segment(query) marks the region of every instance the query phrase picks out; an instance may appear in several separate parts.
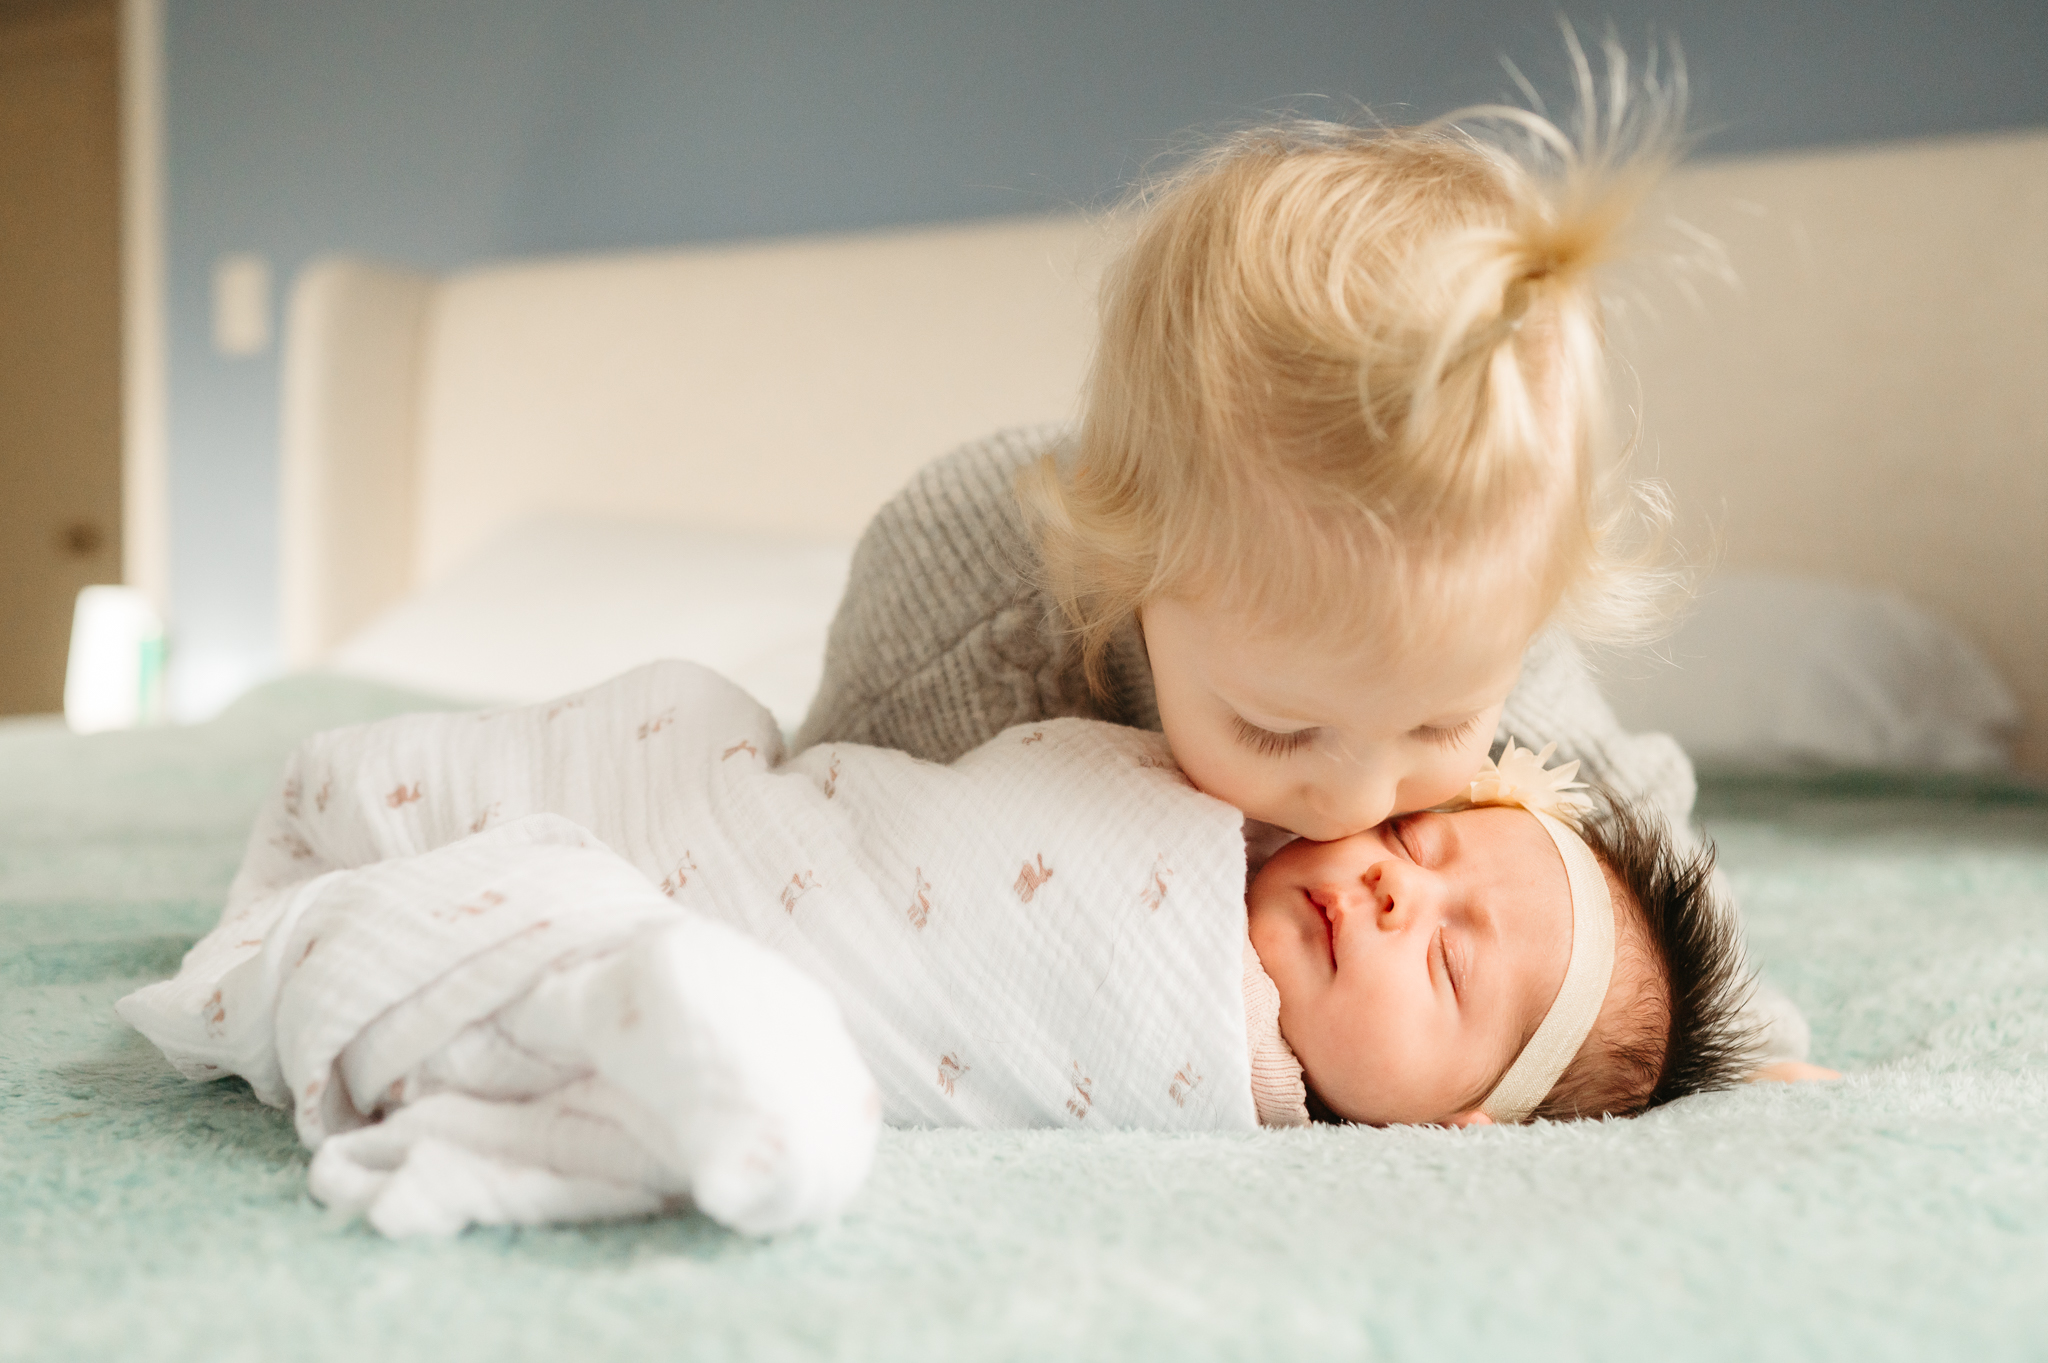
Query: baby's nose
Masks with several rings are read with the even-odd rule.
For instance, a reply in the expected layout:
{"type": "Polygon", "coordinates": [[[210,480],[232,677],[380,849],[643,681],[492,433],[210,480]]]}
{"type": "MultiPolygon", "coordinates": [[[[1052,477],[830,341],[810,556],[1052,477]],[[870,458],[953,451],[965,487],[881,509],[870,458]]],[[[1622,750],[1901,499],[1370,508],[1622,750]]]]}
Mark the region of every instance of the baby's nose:
{"type": "Polygon", "coordinates": [[[1399,931],[1437,910],[1439,895],[1433,878],[1400,861],[1388,861],[1376,864],[1364,874],[1363,883],[1374,905],[1376,925],[1383,931],[1399,931]]]}

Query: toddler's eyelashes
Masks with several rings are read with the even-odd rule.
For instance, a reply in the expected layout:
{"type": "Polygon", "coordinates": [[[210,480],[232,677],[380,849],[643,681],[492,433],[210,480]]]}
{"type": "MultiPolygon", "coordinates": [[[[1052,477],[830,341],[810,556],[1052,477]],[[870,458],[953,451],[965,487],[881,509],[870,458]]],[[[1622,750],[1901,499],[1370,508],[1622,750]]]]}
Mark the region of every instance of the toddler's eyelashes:
{"type": "Polygon", "coordinates": [[[1423,726],[1415,731],[1417,737],[1447,749],[1458,747],[1471,737],[1478,723],[1479,716],[1475,714],[1455,726],[1423,726]]]}
{"type": "Polygon", "coordinates": [[[1257,753],[1267,756],[1284,756],[1297,751],[1311,741],[1317,730],[1312,727],[1285,733],[1278,733],[1253,724],[1239,716],[1232,715],[1232,726],[1239,741],[1257,753]]]}

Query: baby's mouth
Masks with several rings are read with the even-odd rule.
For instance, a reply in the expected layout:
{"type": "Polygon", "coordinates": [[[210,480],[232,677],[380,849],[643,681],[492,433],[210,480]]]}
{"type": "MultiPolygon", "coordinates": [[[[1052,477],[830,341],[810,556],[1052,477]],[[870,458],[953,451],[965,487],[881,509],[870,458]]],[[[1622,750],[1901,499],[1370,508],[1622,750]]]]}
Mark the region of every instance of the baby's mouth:
{"type": "Polygon", "coordinates": [[[1325,948],[1333,974],[1337,965],[1335,947],[1336,923],[1324,906],[1304,889],[1303,894],[1322,921],[1325,948]]]}

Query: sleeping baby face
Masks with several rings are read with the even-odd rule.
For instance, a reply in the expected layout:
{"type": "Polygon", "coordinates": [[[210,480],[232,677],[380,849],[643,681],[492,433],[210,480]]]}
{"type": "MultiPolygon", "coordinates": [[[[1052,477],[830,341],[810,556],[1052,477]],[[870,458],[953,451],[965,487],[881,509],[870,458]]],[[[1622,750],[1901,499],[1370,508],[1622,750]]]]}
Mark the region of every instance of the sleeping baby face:
{"type": "Polygon", "coordinates": [[[1480,1119],[1475,1110],[1542,1020],[1562,983],[1572,946],[1572,909],[1565,867],[1555,846],[1533,816],[1518,807],[1487,807],[1456,812],[1410,814],[1336,842],[1292,842],[1266,864],[1248,893],[1250,939],[1281,998],[1280,1027],[1313,1088],[1334,1111],[1349,1120],[1373,1123],[1464,1123],[1480,1119]]]}

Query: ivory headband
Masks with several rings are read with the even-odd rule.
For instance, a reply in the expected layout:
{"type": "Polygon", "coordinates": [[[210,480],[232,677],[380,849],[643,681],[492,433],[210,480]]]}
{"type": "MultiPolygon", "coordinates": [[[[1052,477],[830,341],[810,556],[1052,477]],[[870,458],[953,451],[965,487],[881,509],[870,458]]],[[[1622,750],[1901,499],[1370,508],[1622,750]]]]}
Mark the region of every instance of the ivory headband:
{"type": "Polygon", "coordinates": [[[1547,812],[1523,805],[1545,829],[1558,850],[1566,870],[1573,911],[1572,951],[1563,982],[1540,1027],[1480,1108],[1497,1124],[1522,1122],[1544,1098],[1574,1058],[1597,1018],[1611,979],[1615,950],[1614,912],[1606,879],[1590,848],[1569,826],[1547,812]]]}

